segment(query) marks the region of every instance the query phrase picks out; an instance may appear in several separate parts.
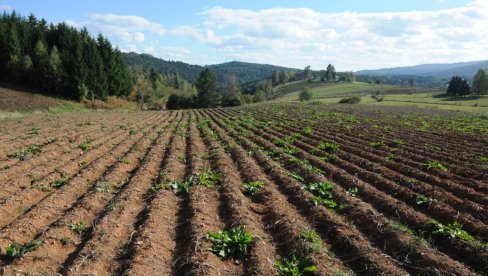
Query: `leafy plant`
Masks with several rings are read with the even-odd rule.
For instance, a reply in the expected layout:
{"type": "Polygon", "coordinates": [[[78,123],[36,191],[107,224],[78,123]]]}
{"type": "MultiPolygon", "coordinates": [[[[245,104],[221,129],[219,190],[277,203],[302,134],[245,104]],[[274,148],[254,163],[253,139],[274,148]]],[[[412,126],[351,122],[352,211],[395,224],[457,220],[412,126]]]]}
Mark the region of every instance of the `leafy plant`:
{"type": "Polygon", "coordinates": [[[62,179],[58,179],[51,182],[50,185],[55,188],[59,188],[67,184],[69,184],[70,180],[69,178],[60,178],[62,179]]]}
{"type": "Polygon", "coordinates": [[[39,241],[30,242],[25,244],[21,246],[15,243],[10,244],[9,246],[5,248],[7,256],[11,258],[16,258],[20,257],[26,253],[34,250],[41,247],[43,245],[43,241],[39,239],[39,241]]]}
{"type": "Polygon", "coordinates": [[[206,169],[206,170],[199,172],[197,175],[193,176],[193,182],[198,185],[202,185],[206,187],[215,187],[220,179],[220,173],[217,172],[210,169],[206,169]]]}
{"type": "Polygon", "coordinates": [[[376,141],[378,142],[374,142],[370,143],[370,146],[374,148],[380,148],[385,146],[385,143],[382,141],[376,141]]]}
{"type": "Polygon", "coordinates": [[[32,129],[26,134],[30,135],[35,136],[40,134],[40,130],[38,128],[34,128],[32,129]]]}
{"type": "Polygon", "coordinates": [[[66,237],[62,237],[60,240],[60,243],[63,245],[71,244],[74,243],[72,239],[71,238],[64,236],[66,237]]]}
{"type": "Polygon", "coordinates": [[[109,186],[107,182],[101,181],[99,182],[98,182],[96,187],[96,191],[104,193],[115,193],[115,191],[109,186]]]}
{"type": "Polygon", "coordinates": [[[469,233],[462,229],[462,226],[456,221],[455,221],[451,224],[449,224],[446,226],[442,224],[435,220],[432,220],[428,223],[433,226],[434,230],[431,234],[438,234],[446,236],[452,239],[456,239],[456,238],[467,241],[471,241],[475,239],[469,234],[469,233]]]}
{"type": "Polygon", "coordinates": [[[314,275],[317,271],[316,266],[310,265],[308,260],[302,258],[298,259],[294,254],[291,258],[283,258],[281,261],[275,260],[275,264],[277,267],[277,274],[281,276],[293,276],[310,275],[314,275]]]}
{"type": "Polygon", "coordinates": [[[128,133],[130,135],[134,135],[138,132],[136,130],[132,129],[130,129],[128,133]]]}
{"type": "Polygon", "coordinates": [[[447,168],[442,164],[436,161],[429,161],[423,165],[424,168],[428,170],[436,169],[444,171],[447,171],[447,168]]]}
{"type": "Polygon", "coordinates": [[[299,240],[303,243],[311,250],[315,252],[319,252],[322,248],[321,243],[322,243],[321,239],[314,230],[305,230],[301,232],[299,236],[299,240]]]}
{"type": "Polygon", "coordinates": [[[78,144],[78,148],[79,148],[84,151],[86,151],[90,148],[91,144],[91,139],[85,139],[84,142],[79,145],[78,144]]]}
{"type": "Polygon", "coordinates": [[[302,132],[302,133],[306,135],[310,135],[313,134],[313,129],[310,127],[305,127],[302,132]]]}
{"type": "Polygon", "coordinates": [[[265,183],[258,181],[254,181],[252,182],[244,183],[242,186],[245,194],[252,196],[254,196],[265,184],[265,183]]]}
{"type": "Polygon", "coordinates": [[[292,172],[288,172],[288,176],[289,176],[296,180],[300,182],[303,182],[304,180],[304,178],[300,175],[296,173],[292,172]]]}
{"type": "Polygon", "coordinates": [[[130,161],[127,159],[123,157],[118,157],[117,160],[119,163],[130,164],[130,161]]]}
{"type": "Polygon", "coordinates": [[[333,199],[332,195],[332,191],[335,189],[335,185],[332,184],[327,182],[314,182],[316,183],[311,183],[303,187],[302,189],[309,192],[313,195],[313,201],[316,206],[321,205],[323,205],[327,207],[332,209],[336,207],[338,205],[337,204],[333,199]]]}
{"type": "Polygon", "coordinates": [[[242,258],[247,253],[249,248],[253,242],[254,236],[250,233],[245,231],[242,226],[237,226],[239,227],[234,228],[229,231],[225,230],[217,232],[207,232],[206,238],[212,242],[212,246],[210,251],[225,259],[232,257],[236,259],[242,258]]]}
{"type": "Polygon", "coordinates": [[[340,146],[338,144],[327,142],[321,142],[318,146],[319,149],[325,151],[332,151],[338,149],[340,146]]]}
{"type": "Polygon", "coordinates": [[[47,138],[47,144],[51,144],[57,142],[58,140],[58,138],[54,138],[51,137],[47,138]]]}
{"type": "Polygon", "coordinates": [[[23,160],[27,159],[27,158],[30,154],[34,155],[42,152],[41,151],[42,146],[38,144],[33,144],[22,150],[15,152],[7,154],[7,157],[10,158],[18,158],[23,161],[23,160]]]}
{"type": "Polygon", "coordinates": [[[353,188],[349,188],[347,191],[347,192],[350,196],[355,197],[359,194],[359,190],[358,187],[351,187],[353,188]]]}
{"type": "Polygon", "coordinates": [[[72,223],[68,225],[68,228],[73,231],[79,234],[88,233],[91,231],[91,227],[86,224],[83,220],[82,220],[77,223],[72,223]]]}
{"type": "Polygon", "coordinates": [[[430,197],[428,197],[424,195],[418,195],[416,201],[417,205],[421,205],[430,204],[436,202],[436,200],[430,197]]]}

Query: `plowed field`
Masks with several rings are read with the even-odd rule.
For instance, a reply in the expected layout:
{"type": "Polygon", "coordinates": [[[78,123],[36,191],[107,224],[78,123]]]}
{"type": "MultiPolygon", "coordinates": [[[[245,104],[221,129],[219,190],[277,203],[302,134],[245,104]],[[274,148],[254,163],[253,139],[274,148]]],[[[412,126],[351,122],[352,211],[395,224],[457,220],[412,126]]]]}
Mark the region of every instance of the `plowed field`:
{"type": "Polygon", "coordinates": [[[373,110],[334,106],[259,105],[250,107],[179,111],[127,113],[111,112],[27,117],[21,120],[5,121],[0,124],[0,274],[63,275],[286,275],[284,271],[285,259],[296,260],[295,269],[316,268],[315,275],[416,275],[421,274],[488,275],[488,124],[486,118],[441,112],[428,113],[415,110],[379,109],[373,110]],[[213,244],[207,233],[239,228],[254,236],[246,252],[224,258],[210,250],[213,244]],[[244,188],[259,183],[254,195],[244,188]]]}

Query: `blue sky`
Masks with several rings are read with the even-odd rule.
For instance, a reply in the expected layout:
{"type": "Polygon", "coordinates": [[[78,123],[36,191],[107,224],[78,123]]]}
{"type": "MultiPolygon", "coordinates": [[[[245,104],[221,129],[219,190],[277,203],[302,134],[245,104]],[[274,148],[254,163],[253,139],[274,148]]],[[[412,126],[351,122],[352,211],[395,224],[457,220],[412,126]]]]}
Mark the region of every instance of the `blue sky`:
{"type": "Polygon", "coordinates": [[[123,51],[145,52],[164,59],[179,60],[195,64],[211,64],[236,60],[272,64],[302,68],[309,64],[314,69],[323,69],[331,62],[339,70],[354,70],[389,67],[427,63],[439,63],[488,59],[488,40],[486,33],[488,26],[488,0],[417,0],[413,1],[347,0],[338,1],[300,0],[293,1],[289,0],[179,1],[169,1],[87,0],[83,1],[37,0],[1,0],[0,10],[15,10],[23,15],[34,14],[51,22],[65,22],[78,28],[85,26],[94,35],[101,32],[123,51]]]}

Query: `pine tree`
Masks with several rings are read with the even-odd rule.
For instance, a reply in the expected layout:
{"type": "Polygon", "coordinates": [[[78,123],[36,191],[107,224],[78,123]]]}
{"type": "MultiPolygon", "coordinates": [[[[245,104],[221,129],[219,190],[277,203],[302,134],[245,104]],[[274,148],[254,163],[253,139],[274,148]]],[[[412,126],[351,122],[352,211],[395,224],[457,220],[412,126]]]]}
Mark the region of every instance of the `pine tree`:
{"type": "Polygon", "coordinates": [[[199,75],[197,80],[196,85],[198,92],[198,105],[203,108],[210,107],[214,107],[218,105],[219,98],[217,92],[217,77],[214,71],[206,67],[199,75]]]}
{"type": "Polygon", "coordinates": [[[488,69],[479,69],[475,76],[474,75],[472,89],[474,94],[479,95],[484,95],[488,94],[488,69]]]}

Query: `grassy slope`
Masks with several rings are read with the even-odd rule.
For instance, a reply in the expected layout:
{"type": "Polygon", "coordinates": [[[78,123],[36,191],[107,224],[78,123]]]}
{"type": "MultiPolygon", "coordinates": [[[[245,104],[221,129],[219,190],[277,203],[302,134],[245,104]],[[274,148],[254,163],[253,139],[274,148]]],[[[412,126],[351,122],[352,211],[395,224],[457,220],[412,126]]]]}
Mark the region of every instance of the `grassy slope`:
{"type": "MultiPolygon", "coordinates": [[[[426,90],[393,86],[389,85],[372,85],[364,83],[355,83],[351,84],[336,84],[329,86],[316,88],[312,88],[313,100],[325,103],[337,103],[342,97],[354,95],[363,95],[361,104],[367,104],[391,106],[414,106],[427,108],[453,110],[488,113],[488,96],[481,97],[453,98],[449,98],[443,97],[441,93],[437,90],[426,90]],[[385,93],[383,102],[378,102],[369,96],[377,91],[385,93]]],[[[288,102],[297,101],[299,92],[294,92],[277,99],[277,101],[288,102]]]]}
{"type": "Polygon", "coordinates": [[[90,109],[85,108],[83,104],[77,102],[36,94],[31,91],[27,92],[22,89],[17,88],[0,86],[0,120],[12,118],[18,118],[36,114],[51,113],[78,112],[84,112],[90,109]]]}

